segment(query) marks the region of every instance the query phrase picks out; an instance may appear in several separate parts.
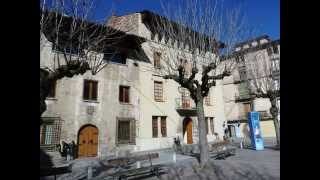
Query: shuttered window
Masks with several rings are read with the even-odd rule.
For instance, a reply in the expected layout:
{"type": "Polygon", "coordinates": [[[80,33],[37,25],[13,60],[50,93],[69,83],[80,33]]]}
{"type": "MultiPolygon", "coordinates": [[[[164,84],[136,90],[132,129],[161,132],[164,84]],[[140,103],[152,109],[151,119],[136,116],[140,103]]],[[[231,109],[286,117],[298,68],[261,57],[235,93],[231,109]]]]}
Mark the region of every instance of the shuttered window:
{"type": "Polygon", "coordinates": [[[167,137],[167,133],[166,122],[166,118],[167,117],[163,116],[161,118],[161,133],[162,137],[167,137]]]}
{"type": "Polygon", "coordinates": [[[156,116],[152,116],[152,136],[153,138],[157,138],[158,136],[158,117],[156,116]]]}
{"type": "Polygon", "coordinates": [[[130,87],[126,86],[120,86],[119,91],[119,102],[124,103],[129,103],[129,97],[130,97],[129,95],[130,87]]]}
{"type": "Polygon", "coordinates": [[[118,119],[117,136],[117,143],[120,144],[135,144],[135,121],[132,119],[120,118],[118,119]]]}
{"type": "Polygon", "coordinates": [[[161,57],[161,53],[158,52],[154,52],[154,68],[159,69],[161,68],[161,64],[160,61],[161,57]]]}
{"type": "Polygon", "coordinates": [[[97,96],[98,94],[97,90],[98,86],[98,82],[96,81],[88,80],[84,80],[83,98],[85,100],[97,100],[97,96]]]}

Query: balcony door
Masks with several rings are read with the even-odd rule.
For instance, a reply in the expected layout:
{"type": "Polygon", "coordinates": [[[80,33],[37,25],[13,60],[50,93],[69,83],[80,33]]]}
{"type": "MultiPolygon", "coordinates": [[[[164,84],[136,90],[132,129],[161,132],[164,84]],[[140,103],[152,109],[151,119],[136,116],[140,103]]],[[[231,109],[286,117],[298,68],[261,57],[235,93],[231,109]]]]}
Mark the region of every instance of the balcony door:
{"type": "Polygon", "coordinates": [[[181,92],[182,108],[186,108],[186,109],[191,107],[191,104],[190,93],[188,89],[183,88],[181,92]]]}

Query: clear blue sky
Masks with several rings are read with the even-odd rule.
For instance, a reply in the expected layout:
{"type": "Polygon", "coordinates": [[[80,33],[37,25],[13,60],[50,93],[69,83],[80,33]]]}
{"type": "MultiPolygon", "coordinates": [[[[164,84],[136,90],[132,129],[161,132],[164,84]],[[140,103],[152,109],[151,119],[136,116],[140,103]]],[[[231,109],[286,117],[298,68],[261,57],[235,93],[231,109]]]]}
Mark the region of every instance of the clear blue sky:
{"type": "MultiPolygon", "coordinates": [[[[265,34],[269,35],[272,39],[276,39],[280,38],[280,0],[226,0],[224,1],[231,5],[241,3],[243,9],[247,15],[248,19],[249,25],[258,31],[257,34],[265,34]]],[[[112,2],[116,15],[120,15],[127,14],[134,12],[138,12],[146,9],[160,14],[161,10],[160,0],[103,0],[104,8],[109,7],[112,2]]]]}

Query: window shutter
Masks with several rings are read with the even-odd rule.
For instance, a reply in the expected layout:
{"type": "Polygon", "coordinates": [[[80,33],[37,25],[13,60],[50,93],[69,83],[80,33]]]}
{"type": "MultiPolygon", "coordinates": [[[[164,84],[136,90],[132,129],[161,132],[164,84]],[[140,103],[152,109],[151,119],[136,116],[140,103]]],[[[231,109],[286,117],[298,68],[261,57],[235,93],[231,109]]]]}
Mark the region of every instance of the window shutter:
{"type": "Polygon", "coordinates": [[[119,88],[119,102],[123,102],[123,98],[124,100],[123,96],[124,92],[123,93],[123,88],[121,85],[119,88]]]}
{"type": "Polygon", "coordinates": [[[124,97],[124,99],[125,97],[124,102],[129,103],[129,87],[125,87],[125,91],[123,92],[125,92],[124,97]]]}
{"type": "Polygon", "coordinates": [[[135,122],[137,122],[135,120],[131,120],[130,123],[130,127],[131,125],[130,130],[130,142],[131,144],[135,144],[136,134],[135,122]]]}
{"type": "Polygon", "coordinates": [[[153,116],[152,119],[152,136],[153,138],[157,138],[158,136],[158,117],[157,116],[153,116]]]}
{"type": "Polygon", "coordinates": [[[95,81],[92,81],[92,100],[97,100],[98,88],[97,84],[99,83],[95,81]]]}
{"type": "Polygon", "coordinates": [[[83,98],[84,100],[88,100],[89,98],[89,84],[87,80],[85,80],[84,83],[83,94],[83,98]]]}
{"type": "Polygon", "coordinates": [[[161,131],[162,137],[166,137],[167,135],[166,121],[166,117],[161,117],[161,131]]]}

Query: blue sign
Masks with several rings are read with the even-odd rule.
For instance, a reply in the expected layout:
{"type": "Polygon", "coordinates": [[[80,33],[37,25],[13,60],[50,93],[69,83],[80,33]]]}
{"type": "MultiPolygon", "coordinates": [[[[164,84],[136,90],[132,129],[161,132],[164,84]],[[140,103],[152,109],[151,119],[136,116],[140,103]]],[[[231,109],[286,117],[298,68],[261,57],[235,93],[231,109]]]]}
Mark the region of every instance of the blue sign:
{"type": "Polygon", "coordinates": [[[264,144],[261,132],[260,123],[260,119],[259,112],[249,112],[248,115],[248,121],[250,130],[251,142],[252,145],[255,150],[263,150],[264,148],[264,144]]]}

